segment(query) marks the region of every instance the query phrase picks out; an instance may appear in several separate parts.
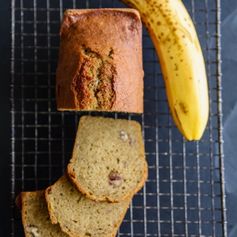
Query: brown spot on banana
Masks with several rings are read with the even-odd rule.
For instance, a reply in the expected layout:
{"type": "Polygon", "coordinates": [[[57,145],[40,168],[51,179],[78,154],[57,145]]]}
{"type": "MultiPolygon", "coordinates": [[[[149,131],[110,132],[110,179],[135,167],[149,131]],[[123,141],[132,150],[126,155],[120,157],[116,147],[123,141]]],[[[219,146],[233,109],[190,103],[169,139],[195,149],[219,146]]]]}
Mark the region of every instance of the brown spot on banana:
{"type": "Polygon", "coordinates": [[[178,66],[175,62],[174,66],[174,70],[177,71],[178,71],[178,66]]]}
{"type": "MultiPolygon", "coordinates": [[[[158,54],[159,58],[161,57],[161,63],[166,64],[162,69],[163,78],[165,81],[167,91],[167,85],[176,80],[177,84],[179,84],[179,79],[185,77],[186,81],[180,81],[183,83],[195,83],[196,86],[196,77],[199,71],[196,67],[189,69],[192,59],[186,50],[195,50],[197,51],[195,56],[198,56],[198,52],[202,53],[197,35],[191,19],[183,8],[183,14],[179,12],[179,7],[183,7],[180,0],[177,0],[178,5],[174,7],[173,0],[121,0],[124,1],[136,2],[136,8],[142,13],[146,13],[141,17],[145,24],[150,23],[148,30],[150,32],[158,54]],[[149,18],[155,20],[152,23],[149,18]]],[[[195,104],[190,104],[186,97],[181,94],[172,93],[171,89],[168,94],[171,98],[168,98],[174,121],[181,132],[188,140],[196,140],[200,139],[201,130],[199,133],[198,128],[200,131],[205,124],[199,124],[192,127],[193,117],[195,117],[195,113],[197,113],[197,117],[203,115],[198,112],[200,111],[195,111],[195,104]],[[192,121],[188,119],[192,117],[192,121]]],[[[184,88],[181,84],[177,89],[184,88]]],[[[201,80],[205,77],[204,72],[201,80]]],[[[198,84],[197,87],[190,89],[198,89],[198,84]]],[[[174,82],[171,86],[176,85],[174,82]]],[[[203,73],[201,69],[199,73],[203,73]]],[[[205,109],[203,109],[204,113],[205,115],[205,109]]]]}
{"type": "Polygon", "coordinates": [[[183,102],[179,102],[179,105],[181,112],[185,113],[183,114],[188,114],[189,110],[188,112],[188,108],[187,105],[183,102]]]}

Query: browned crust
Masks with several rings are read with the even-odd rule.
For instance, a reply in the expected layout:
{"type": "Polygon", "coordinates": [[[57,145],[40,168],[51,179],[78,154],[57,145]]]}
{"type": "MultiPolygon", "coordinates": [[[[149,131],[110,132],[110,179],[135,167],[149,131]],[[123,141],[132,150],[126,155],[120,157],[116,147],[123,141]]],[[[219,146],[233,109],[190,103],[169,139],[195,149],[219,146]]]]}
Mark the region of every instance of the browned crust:
{"type": "MultiPolygon", "coordinates": [[[[53,213],[51,205],[49,201],[49,197],[48,197],[50,190],[51,192],[51,187],[52,185],[48,187],[45,191],[45,197],[48,210],[50,218],[52,224],[59,224],[57,219],[53,213]]],[[[60,225],[61,230],[62,228],[62,226],[60,225]]]]}
{"type": "MultiPolygon", "coordinates": [[[[64,225],[63,225],[59,222],[57,218],[54,214],[54,212],[48,197],[49,193],[51,190],[51,188],[54,184],[50,186],[45,190],[45,197],[46,201],[49,214],[50,218],[52,224],[59,224],[60,227],[62,231],[66,234],[71,237],[81,237],[77,235],[75,235],[72,233],[67,230],[69,229],[64,228],[64,225]]],[[[55,183],[58,182],[57,180],[55,183]]]]}
{"type": "Polygon", "coordinates": [[[30,197],[29,196],[33,197],[34,196],[38,196],[43,194],[44,190],[38,190],[40,191],[30,192],[22,192],[17,196],[16,200],[16,204],[21,210],[22,223],[24,231],[26,237],[31,237],[31,236],[26,230],[27,223],[26,222],[26,211],[25,207],[26,208],[24,203],[26,198],[30,197]]]}
{"type": "MultiPolygon", "coordinates": [[[[69,10],[65,11],[63,20],[60,31],[61,37],[59,61],[56,76],[57,80],[57,109],[60,111],[70,110],[89,111],[93,110],[113,112],[143,113],[143,79],[144,73],[142,67],[142,52],[141,48],[142,34],[141,26],[142,27],[140,16],[138,11],[134,9],[109,9],[91,9],[69,10]],[[118,51],[119,51],[117,59],[113,61],[116,71],[115,78],[112,86],[114,91],[114,100],[110,107],[91,109],[87,107],[83,107],[78,104],[77,94],[77,90],[73,89],[73,82],[81,66],[79,65],[83,62],[83,58],[80,54],[80,47],[83,45],[88,46],[103,56],[104,58],[106,50],[112,45],[112,47],[117,47],[118,51]],[[89,37],[88,33],[86,30],[83,37],[80,37],[80,41],[70,40],[71,47],[73,47],[73,53],[66,49],[69,46],[66,46],[68,39],[64,39],[69,33],[77,34],[80,27],[75,30],[75,26],[77,22],[82,20],[81,27],[85,22],[85,18],[89,25],[93,18],[87,16],[99,16],[102,22],[110,18],[112,23],[117,25],[117,30],[105,24],[101,26],[96,26],[103,32],[107,32],[107,37],[104,36],[98,33],[97,36],[89,37]],[[130,22],[130,20],[136,22],[136,36],[131,36],[121,30],[125,21],[130,22]],[[116,37],[118,29],[121,33],[121,37],[131,37],[124,43],[119,42],[116,37]],[[71,65],[68,65],[65,59],[64,60],[66,54],[71,61],[71,65]],[[114,15],[120,18],[120,21],[114,22],[113,17],[114,15]],[[133,47],[127,45],[137,45],[133,47]],[[131,52],[129,55],[127,51],[131,52]]],[[[94,31],[96,25],[91,23],[88,27],[88,31],[94,31]]],[[[90,104],[90,98],[88,98],[89,102],[90,104]]],[[[84,97],[87,98],[85,93],[84,97]]]]}
{"type": "Polygon", "coordinates": [[[137,17],[137,20],[140,21],[141,19],[139,11],[135,9],[127,8],[99,8],[95,9],[67,9],[64,13],[64,15],[62,23],[60,30],[60,36],[66,28],[70,27],[70,25],[74,24],[78,19],[77,17],[88,14],[90,15],[91,14],[95,15],[95,14],[99,15],[103,14],[107,12],[110,12],[126,14],[132,17],[137,17]]]}
{"type": "Polygon", "coordinates": [[[23,192],[17,196],[16,201],[18,207],[22,207],[21,208],[21,213],[22,223],[25,235],[27,237],[29,236],[26,230],[26,225],[25,210],[26,212],[25,208],[24,201],[23,201],[26,195],[28,195],[28,193],[24,192],[23,192]],[[19,205],[20,203],[20,206],[19,205]]]}
{"type": "MultiPolygon", "coordinates": [[[[50,217],[52,224],[59,224],[60,227],[62,231],[71,237],[84,237],[70,232],[69,233],[68,229],[64,228],[64,226],[59,222],[58,221],[56,217],[53,213],[53,210],[50,204],[49,198],[48,197],[48,193],[53,185],[60,180],[60,179],[57,181],[52,185],[47,188],[45,192],[45,196],[47,204],[50,217]]],[[[113,233],[110,233],[112,234],[104,237],[115,237],[117,233],[119,227],[122,223],[127,211],[129,207],[129,203],[125,210],[124,211],[118,219],[118,221],[114,230],[113,233]]]]}
{"type": "MultiPolygon", "coordinates": [[[[144,154],[144,172],[143,177],[139,183],[137,185],[134,190],[130,190],[132,191],[126,194],[128,195],[123,196],[123,198],[119,199],[113,199],[109,197],[98,198],[98,197],[86,191],[80,183],[76,178],[76,175],[74,171],[73,170],[73,164],[76,160],[76,154],[75,156],[76,150],[76,141],[79,140],[79,131],[81,120],[89,116],[82,116],[80,121],[79,124],[74,145],[72,157],[68,164],[67,169],[67,173],[69,178],[78,190],[88,198],[95,201],[105,201],[115,203],[115,202],[119,202],[124,200],[131,199],[144,185],[148,177],[148,167],[147,163],[145,159],[145,152],[142,146],[140,148],[144,154]]],[[[133,121],[131,122],[134,122],[137,126],[137,122],[133,121]]]]}
{"type": "MultiPolygon", "coordinates": [[[[66,234],[71,237],[81,237],[77,235],[72,234],[74,233],[69,232],[67,228],[64,228],[64,225],[63,225],[59,222],[57,218],[54,214],[53,208],[51,206],[51,202],[50,204],[49,197],[48,197],[50,190],[51,192],[51,188],[54,184],[50,186],[45,190],[45,197],[47,205],[50,218],[52,224],[59,224],[60,227],[62,231],[66,234]]],[[[58,182],[57,180],[55,183],[58,182]]]]}
{"type": "Polygon", "coordinates": [[[70,180],[74,183],[76,188],[83,194],[88,198],[95,201],[105,201],[109,202],[114,203],[120,202],[125,200],[130,199],[143,187],[147,179],[148,175],[148,167],[146,162],[145,161],[144,169],[144,173],[143,178],[134,190],[129,193],[122,198],[120,199],[113,199],[109,197],[99,198],[96,196],[86,191],[80,183],[76,178],[70,163],[68,164],[67,169],[68,176],[70,180]]]}

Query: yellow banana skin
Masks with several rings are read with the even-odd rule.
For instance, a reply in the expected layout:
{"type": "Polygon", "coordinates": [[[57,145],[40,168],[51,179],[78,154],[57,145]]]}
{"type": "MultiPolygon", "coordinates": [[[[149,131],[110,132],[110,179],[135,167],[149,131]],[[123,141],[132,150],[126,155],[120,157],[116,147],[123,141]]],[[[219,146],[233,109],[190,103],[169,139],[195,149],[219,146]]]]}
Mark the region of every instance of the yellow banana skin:
{"type": "Polygon", "coordinates": [[[150,34],[158,55],[166,88],[169,105],[173,119],[177,127],[187,140],[199,140],[203,134],[208,120],[209,108],[208,89],[205,65],[202,52],[195,28],[189,15],[181,0],[122,0],[127,4],[137,9],[150,34]]]}

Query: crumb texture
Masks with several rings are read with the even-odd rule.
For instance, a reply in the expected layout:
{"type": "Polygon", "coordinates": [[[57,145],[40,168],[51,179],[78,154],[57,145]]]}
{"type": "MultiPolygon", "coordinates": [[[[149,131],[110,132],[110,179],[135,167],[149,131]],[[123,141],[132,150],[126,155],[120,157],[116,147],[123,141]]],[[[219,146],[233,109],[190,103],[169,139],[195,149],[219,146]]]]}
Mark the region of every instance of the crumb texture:
{"type": "Polygon", "coordinates": [[[112,108],[115,100],[114,81],[116,74],[115,66],[111,62],[112,53],[110,51],[107,57],[103,58],[99,53],[94,52],[89,48],[85,48],[83,47],[81,51],[83,55],[83,61],[81,65],[79,70],[73,80],[72,85],[72,91],[74,92],[75,102],[81,109],[101,110],[104,109],[108,110],[112,108]]]}
{"type": "Polygon", "coordinates": [[[44,195],[44,191],[38,191],[36,192],[29,192],[23,193],[21,194],[22,216],[22,220],[25,233],[25,237],[64,237],[68,236],[68,235],[62,232],[59,226],[60,225],[53,225],[50,220],[46,203],[44,195]]]}
{"type": "Polygon", "coordinates": [[[89,237],[111,237],[115,235],[120,225],[129,205],[129,200],[119,203],[96,202],[88,199],[79,192],[72,185],[64,175],[53,185],[46,191],[46,196],[49,207],[50,215],[53,215],[54,217],[60,225],[63,231],[70,235],[68,236],[89,237]]]}
{"type": "Polygon", "coordinates": [[[68,172],[69,176],[81,192],[85,193],[91,199],[99,201],[105,201],[118,202],[132,196],[134,194],[140,189],[141,189],[147,177],[147,164],[145,159],[144,148],[140,124],[134,121],[97,117],[83,116],[80,121],[73,152],[73,156],[68,166],[68,172]]]}

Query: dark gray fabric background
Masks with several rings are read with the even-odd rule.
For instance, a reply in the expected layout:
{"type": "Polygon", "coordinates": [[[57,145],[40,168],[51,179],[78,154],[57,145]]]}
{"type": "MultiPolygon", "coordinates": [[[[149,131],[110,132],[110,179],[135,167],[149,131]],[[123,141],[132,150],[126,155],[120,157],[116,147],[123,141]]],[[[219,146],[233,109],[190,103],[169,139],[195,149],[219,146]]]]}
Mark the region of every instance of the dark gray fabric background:
{"type": "MultiPolygon", "coordinates": [[[[222,66],[223,74],[223,100],[224,122],[224,130],[226,179],[228,218],[229,237],[237,236],[237,186],[236,182],[237,178],[237,116],[237,33],[237,0],[222,0],[222,58],[223,62],[222,66]]],[[[10,91],[9,85],[10,79],[10,9],[10,1],[4,0],[0,0],[0,7],[0,75],[1,79],[0,88],[0,106],[1,110],[0,117],[0,155],[0,211],[0,236],[10,236],[10,224],[9,220],[10,212],[10,128],[10,103],[9,99],[10,91]]]]}
{"type": "Polygon", "coordinates": [[[0,115],[0,211],[0,236],[10,236],[10,172],[10,112],[9,90],[10,74],[10,28],[10,1],[4,0],[0,0],[0,82],[0,106],[1,110],[0,115]]]}

